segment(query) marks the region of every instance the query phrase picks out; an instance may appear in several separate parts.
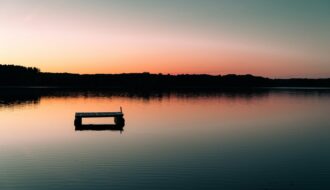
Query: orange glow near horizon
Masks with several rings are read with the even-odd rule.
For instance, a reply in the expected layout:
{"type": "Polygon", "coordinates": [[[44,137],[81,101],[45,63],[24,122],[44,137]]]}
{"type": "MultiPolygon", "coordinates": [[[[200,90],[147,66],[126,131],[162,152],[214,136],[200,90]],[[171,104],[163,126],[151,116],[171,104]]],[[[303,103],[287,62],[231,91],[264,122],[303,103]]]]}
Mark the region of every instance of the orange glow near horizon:
{"type": "MultiPolygon", "coordinates": [[[[209,52],[204,52],[200,51],[197,55],[193,50],[178,51],[175,52],[171,51],[166,52],[162,51],[145,53],[141,52],[127,53],[114,53],[114,55],[100,55],[99,57],[87,56],[83,59],[72,57],[68,57],[64,60],[60,59],[51,60],[50,64],[42,66],[41,70],[47,72],[64,72],[86,74],[104,73],[108,74],[115,73],[139,73],[144,72],[170,74],[209,74],[213,75],[236,74],[251,74],[260,76],[277,77],[300,76],[304,75],[306,69],[312,72],[318,73],[318,68],[307,65],[303,67],[298,67],[301,63],[300,59],[295,59],[291,57],[282,58],[276,57],[271,57],[266,54],[262,55],[250,53],[222,51],[225,53],[209,52]],[[296,71],[293,74],[292,70],[296,71]]],[[[42,65],[43,59],[39,62],[42,65]]]]}
{"type": "Polygon", "coordinates": [[[305,64],[313,60],[304,59],[299,56],[284,52],[275,52],[270,49],[262,49],[262,47],[245,47],[241,44],[236,44],[220,39],[216,42],[204,41],[200,42],[193,38],[176,40],[181,37],[174,36],[167,39],[153,39],[147,36],[136,36],[129,39],[122,36],[107,39],[101,36],[91,39],[77,36],[73,41],[69,36],[65,39],[56,38],[46,42],[41,39],[36,39],[32,38],[23,43],[17,39],[7,39],[7,41],[17,45],[7,48],[5,52],[0,53],[0,64],[14,64],[28,66],[38,67],[44,72],[64,72],[85,74],[106,73],[104,74],[117,73],[137,73],[144,72],[170,74],[210,74],[214,75],[233,74],[249,74],[272,77],[286,77],[305,76],[309,77],[318,76],[326,76],[326,73],[321,73],[320,68],[305,64]],[[306,75],[306,69],[312,74],[306,75]],[[31,49],[31,43],[35,45],[31,49]],[[185,44],[186,40],[190,42],[185,44]]]}
{"type": "Polygon", "coordinates": [[[109,34],[100,31],[80,32],[69,31],[55,32],[49,29],[43,32],[41,37],[33,31],[26,31],[15,28],[15,33],[7,34],[10,38],[2,39],[3,43],[0,47],[5,45],[4,51],[0,52],[0,64],[13,64],[36,67],[40,68],[44,72],[64,72],[86,74],[104,73],[108,74],[113,73],[137,73],[144,72],[170,74],[210,74],[214,75],[235,74],[251,74],[260,76],[275,77],[293,77],[304,76],[309,77],[324,76],[328,73],[322,73],[320,68],[306,63],[312,62],[314,60],[297,53],[277,48],[281,50],[273,49],[260,45],[254,45],[247,42],[237,42],[224,38],[216,38],[212,40],[198,36],[191,36],[178,33],[168,34],[160,34],[156,35],[151,33],[130,35],[113,32],[109,34]],[[306,75],[306,69],[312,74],[306,75]]]}

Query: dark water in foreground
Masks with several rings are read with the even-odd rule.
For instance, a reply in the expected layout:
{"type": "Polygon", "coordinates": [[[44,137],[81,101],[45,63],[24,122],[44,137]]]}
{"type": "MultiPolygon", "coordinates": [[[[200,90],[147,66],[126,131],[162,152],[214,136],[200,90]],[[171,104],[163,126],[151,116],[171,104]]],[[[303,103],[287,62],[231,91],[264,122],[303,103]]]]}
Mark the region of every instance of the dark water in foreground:
{"type": "MultiPolygon", "coordinates": [[[[159,189],[323,189],[330,189],[330,90],[266,90],[261,92],[174,93],[135,94],[131,93],[75,92],[27,93],[21,92],[0,92],[0,189],[159,189]],[[76,131],[73,123],[75,111],[117,111],[121,105],[125,113],[126,125],[123,132],[115,131],[76,131]]],[[[106,120],[85,120],[86,123],[96,123],[113,122],[106,120]]]]}

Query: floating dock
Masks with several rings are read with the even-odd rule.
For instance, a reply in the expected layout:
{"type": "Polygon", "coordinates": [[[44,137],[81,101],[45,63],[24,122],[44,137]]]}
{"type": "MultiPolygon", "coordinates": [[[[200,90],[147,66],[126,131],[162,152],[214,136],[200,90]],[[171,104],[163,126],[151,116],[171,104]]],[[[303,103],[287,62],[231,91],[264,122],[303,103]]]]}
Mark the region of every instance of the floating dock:
{"type": "Polygon", "coordinates": [[[120,131],[122,133],[124,130],[124,125],[105,124],[88,124],[90,125],[85,125],[75,126],[75,130],[78,131],[120,131]]]}
{"type": "Polygon", "coordinates": [[[75,114],[75,118],[74,122],[75,126],[82,126],[82,119],[85,118],[98,118],[113,117],[114,119],[115,125],[122,126],[126,125],[125,124],[124,115],[121,108],[121,111],[119,112],[79,112],[75,114]]]}

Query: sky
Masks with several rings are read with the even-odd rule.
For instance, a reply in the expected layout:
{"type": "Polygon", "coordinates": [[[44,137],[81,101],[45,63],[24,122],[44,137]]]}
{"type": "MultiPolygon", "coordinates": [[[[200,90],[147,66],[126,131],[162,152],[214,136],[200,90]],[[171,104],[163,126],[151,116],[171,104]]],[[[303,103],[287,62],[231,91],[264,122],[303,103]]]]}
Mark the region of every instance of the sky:
{"type": "Polygon", "coordinates": [[[100,73],[130,73],[142,72],[179,74],[183,73],[194,74],[199,74],[203,73],[215,75],[234,74],[250,74],[275,78],[301,77],[316,78],[330,77],[330,0],[181,0],[38,0],[0,0],[0,64],[11,64],[37,67],[46,72],[66,72],[87,74],[100,73]]]}

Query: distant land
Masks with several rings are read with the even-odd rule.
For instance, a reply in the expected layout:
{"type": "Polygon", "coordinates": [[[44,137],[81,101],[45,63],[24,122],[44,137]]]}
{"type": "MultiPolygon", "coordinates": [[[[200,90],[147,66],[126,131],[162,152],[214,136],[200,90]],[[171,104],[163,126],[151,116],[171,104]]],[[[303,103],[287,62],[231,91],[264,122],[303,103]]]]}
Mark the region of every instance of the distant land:
{"type": "Polygon", "coordinates": [[[86,88],[118,88],[141,89],[171,89],[190,88],[194,89],[205,88],[240,88],[263,87],[330,87],[330,78],[322,79],[293,78],[291,79],[274,79],[250,75],[237,75],[233,74],[225,75],[216,75],[199,74],[194,75],[190,74],[172,75],[159,74],[141,73],[119,74],[82,74],[60,73],[55,73],[41,72],[38,68],[32,67],[26,67],[14,65],[0,65],[0,87],[29,87],[33,86],[44,87],[63,87],[86,88]]]}

